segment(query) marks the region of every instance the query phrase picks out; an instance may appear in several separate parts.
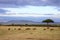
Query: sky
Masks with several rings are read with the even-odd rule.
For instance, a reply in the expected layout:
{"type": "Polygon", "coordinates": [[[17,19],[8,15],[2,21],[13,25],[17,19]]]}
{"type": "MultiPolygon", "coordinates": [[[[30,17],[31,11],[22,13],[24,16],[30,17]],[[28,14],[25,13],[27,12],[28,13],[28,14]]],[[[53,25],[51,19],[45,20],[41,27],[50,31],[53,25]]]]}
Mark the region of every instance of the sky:
{"type": "Polygon", "coordinates": [[[60,0],[0,0],[0,22],[10,20],[14,20],[14,19],[18,20],[16,19],[20,20],[33,20],[37,21],[43,19],[43,20],[46,19],[50,18],[56,21],[56,22],[60,22],[59,19],[60,21],[60,0]],[[36,19],[37,17],[38,19],[36,19]],[[23,18],[24,19],[22,19],[22,18],[23,18]],[[30,18],[31,19],[29,19],[29,18],[30,18]],[[41,19],[39,19],[39,18],[40,18],[41,19]]]}

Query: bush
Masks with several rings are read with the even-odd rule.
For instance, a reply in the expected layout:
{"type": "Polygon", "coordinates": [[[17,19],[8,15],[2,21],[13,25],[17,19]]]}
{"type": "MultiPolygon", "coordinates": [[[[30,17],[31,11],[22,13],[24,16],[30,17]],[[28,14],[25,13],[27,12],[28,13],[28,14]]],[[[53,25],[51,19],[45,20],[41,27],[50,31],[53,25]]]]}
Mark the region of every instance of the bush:
{"type": "Polygon", "coordinates": [[[29,24],[24,24],[27,26],[29,24]]]}
{"type": "Polygon", "coordinates": [[[18,28],[18,30],[21,30],[21,28],[18,28]]]}
{"type": "Polygon", "coordinates": [[[42,29],[45,30],[47,29],[42,29]]]}
{"type": "Polygon", "coordinates": [[[7,29],[10,30],[10,28],[7,29]]]}
{"type": "Polygon", "coordinates": [[[30,28],[26,28],[26,30],[30,30],[30,28]]]}
{"type": "Polygon", "coordinates": [[[36,30],[36,28],[33,28],[33,30],[36,30]]]}
{"type": "Polygon", "coordinates": [[[55,29],[50,29],[50,31],[51,31],[55,29]]]}

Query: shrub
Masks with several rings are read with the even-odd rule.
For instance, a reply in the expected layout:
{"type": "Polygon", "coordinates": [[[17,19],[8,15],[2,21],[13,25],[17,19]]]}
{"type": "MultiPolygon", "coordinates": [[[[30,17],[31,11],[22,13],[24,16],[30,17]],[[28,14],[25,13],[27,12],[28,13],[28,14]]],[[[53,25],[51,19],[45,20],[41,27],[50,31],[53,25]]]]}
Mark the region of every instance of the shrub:
{"type": "Polygon", "coordinates": [[[36,30],[36,28],[33,28],[33,30],[36,30]]]}
{"type": "Polygon", "coordinates": [[[29,24],[24,24],[27,26],[29,24]]]}
{"type": "Polygon", "coordinates": [[[21,28],[18,28],[18,30],[21,30],[21,28]]]}
{"type": "Polygon", "coordinates": [[[30,28],[26,28],[26,30],[30,30],[30,28]]]}
{"type": "Polygon", "coordinates": [[[7,29],[10,30],[10,28],[7,29]]]}
{"type": "Polygon", "coordinates": [[[50,31],[51,31],[55,29],[50,29],[50,31]]]}
{"type": "Polygon", "coordinates": [[[42,29],[45,30],[47,29],[42,29]]]}

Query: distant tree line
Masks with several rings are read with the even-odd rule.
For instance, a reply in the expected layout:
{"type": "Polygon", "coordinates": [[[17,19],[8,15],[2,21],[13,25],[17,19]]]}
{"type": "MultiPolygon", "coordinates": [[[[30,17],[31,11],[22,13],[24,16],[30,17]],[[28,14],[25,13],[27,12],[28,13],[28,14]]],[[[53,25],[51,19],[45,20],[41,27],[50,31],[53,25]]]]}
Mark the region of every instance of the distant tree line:
{"type": "Polygon", "coordinates": [[[54,23],[55,22],[51,19],[45,19],[47,20],[43,20],[42,23],[46,23],[48,24],[10,24],[6,25],[0,24],[0,26],[41,26],[46,27],[47,25],[47,28],[52,27],[60,27],[60,25],[52,24],[52,25],[48,23],[54,23]]]}

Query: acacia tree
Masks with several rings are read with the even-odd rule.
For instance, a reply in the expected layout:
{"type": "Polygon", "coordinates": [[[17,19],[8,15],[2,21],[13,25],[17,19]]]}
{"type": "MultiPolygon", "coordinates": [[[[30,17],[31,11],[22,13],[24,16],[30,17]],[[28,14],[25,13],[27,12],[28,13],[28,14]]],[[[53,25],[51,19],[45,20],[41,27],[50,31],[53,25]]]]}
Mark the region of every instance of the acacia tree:
{"type": "Polygon", "coordinates": [[[49,23],[53,23],[55,22],[51,19],[47,19],[42,21],[43,23],[47,23],[47,27],[48,25],[47,29],[49,29],[49,25],[48,27],[49,23]]]}

